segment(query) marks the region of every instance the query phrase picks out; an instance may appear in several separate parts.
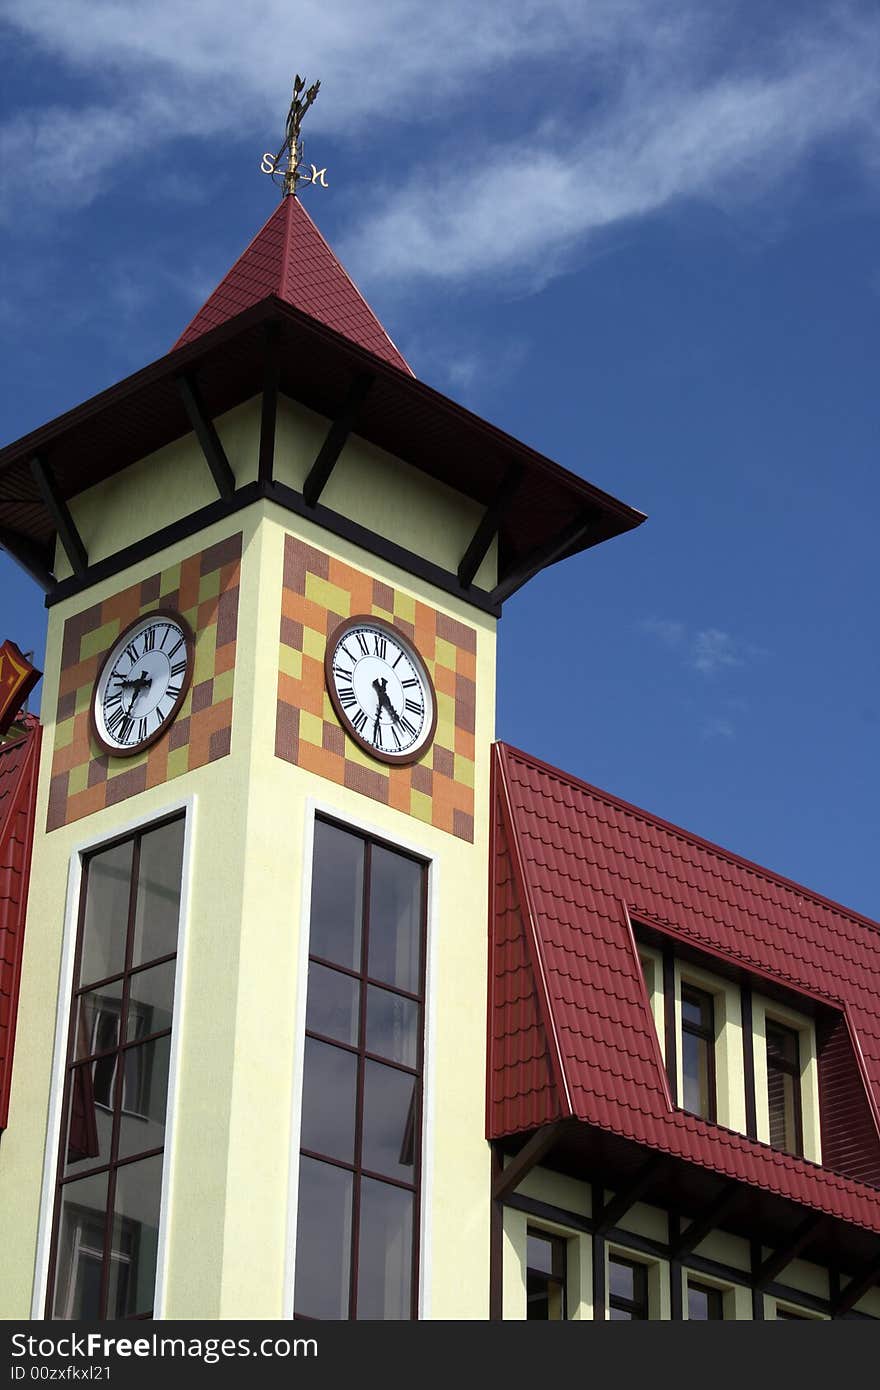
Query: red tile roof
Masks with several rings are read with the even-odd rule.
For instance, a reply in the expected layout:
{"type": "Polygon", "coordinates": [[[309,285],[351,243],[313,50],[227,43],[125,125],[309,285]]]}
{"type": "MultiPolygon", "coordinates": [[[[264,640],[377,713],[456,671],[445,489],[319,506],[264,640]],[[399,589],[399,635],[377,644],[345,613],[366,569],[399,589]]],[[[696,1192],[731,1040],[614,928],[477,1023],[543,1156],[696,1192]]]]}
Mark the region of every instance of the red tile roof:
{"type": "Polygon", "coordinates": [[[874,1140],[880,1091],[880,928],[877,924],[505,745],[495,746],[495,810],[490,999],[489,1138],[529,1131],[555,1117],[576,1119],[874,1231],[880,1231],[880,1203],[876,1187],[779,1151],[672,1107],[629,923],[641,920],[752,974],[758,973],[841,1011],[862,1054],[874,1140]]]}
{"type": "Polygon", "coordinates": [[[0,1130],[7,1124],[19,987],[34,821],[41,729],[35,723],[22,739],[0,746],[0,1130]]]}
{"type": "Polygon", "coordinates": [[[175,349],[184,345],[272,294],[311,316],[392,365],[413,376],[413,372],[297,198],[286,196],[174,344],[175,349]]]}

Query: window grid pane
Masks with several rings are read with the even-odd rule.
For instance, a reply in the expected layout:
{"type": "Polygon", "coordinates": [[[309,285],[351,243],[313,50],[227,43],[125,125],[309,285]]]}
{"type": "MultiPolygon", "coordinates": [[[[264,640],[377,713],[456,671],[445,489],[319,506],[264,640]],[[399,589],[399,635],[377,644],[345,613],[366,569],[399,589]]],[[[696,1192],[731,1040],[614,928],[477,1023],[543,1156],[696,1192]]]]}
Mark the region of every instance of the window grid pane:
{"type": "Polygon", "coordinates": [[[184,818],[178,817],[85,858],[71,1009],[52,1248],[46,1313],[55,1318],[151,1317],[156,1265],[159,1198],[163,1158],[176,954],[177,921],[179,914],[184,818]],[[85,1205],[79,1193],[90,1194],[85,1205]]]}
{"type": "Polygon", "coordinates": [[[344,1250],[333,1244],[333,1271],[320,1277],[347,1286],[343,1305],[325,1298],[320,1312],[308,1292],[310,1280],[305,1264],[316,1259],[315,1212],[297,1240],[295,1316],[412,1318],[416,1315],[418,1221],[421,1156],[421,1079],[423,1064],[424,959],[426,922],[426,869],[422,863],[357,833],[317,821],[312,891],[301,1173],[308,1171],[314,1191],[327,1186],[316,1171],[330,1163],[351,1181],[350,1243],[344,1250]],[[351,1153],[330,1153],[324,1140],[315,1139],[314,1112],[319,1106],[310,1074],[309,1050],[319,1048],[338,1056],[340,1065],[352,1069],[353,1085],[346,1093],[340,1124],[352,1125],[353,1141],[351,1153]],[[343,867],[344,895],[324,881],[341,877],[333,854],[338,850],[343,867]],[[357,946],[356,951],[327,944],[342,940],[357,946]],[[383,1288],[374,1287],[378,1270],[383,1270],[383,1288]],[[341,927],[333,919],[335,909],[346,919],[341,927]],[[351,895],[354,884],[360,899],[355,908],[351,895]]]}

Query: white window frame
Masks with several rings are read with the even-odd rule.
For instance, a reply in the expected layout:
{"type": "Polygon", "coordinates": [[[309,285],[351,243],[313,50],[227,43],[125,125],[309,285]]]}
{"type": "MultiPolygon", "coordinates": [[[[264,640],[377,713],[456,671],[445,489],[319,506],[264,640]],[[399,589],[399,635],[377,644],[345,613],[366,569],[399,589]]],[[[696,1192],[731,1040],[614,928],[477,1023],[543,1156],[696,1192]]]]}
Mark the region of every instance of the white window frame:
{"type": "Polygon", "coordinates": [[[804,1158],[821,1165],[821,1134],[818,1079],[818,1058],[815,1023],[810,1017],[774,1000],[765,997],[754,991],[752,1004],[753,1022],[752,1030],[757,1130],[758,1141],[769,1145],[770,1138],[766,1036],[766,1023],[768,1019],[798,1033],[801,1078],[800,1089],[804,1158]]]}

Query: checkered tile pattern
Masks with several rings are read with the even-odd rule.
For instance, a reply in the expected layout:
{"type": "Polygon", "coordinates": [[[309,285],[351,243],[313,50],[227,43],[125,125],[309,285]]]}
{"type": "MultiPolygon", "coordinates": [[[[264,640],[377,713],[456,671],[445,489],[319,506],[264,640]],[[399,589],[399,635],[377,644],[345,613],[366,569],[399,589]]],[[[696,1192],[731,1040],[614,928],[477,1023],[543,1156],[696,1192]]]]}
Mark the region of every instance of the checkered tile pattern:
{"type": "Polygon", "coordinates": [[[467,841],[474,842],[474,812],[476,631],[419,601],[288,535],[285,544],[275,752],[278,757],[404,812],[467,841]],[[419,762],[405,767],[386,766],[372,759],[343,732],[326,690],[323,666],[327,636],[342,619],[365,613],[391,622],[415,644],[433,680],[439,709],[434,742],[419,762]]]}
{"type": "Polygon", "coordinates": [[[46,831],[51,831],[227,755],[230,750],[242,537],[240,532],[68,619],[65,626],[46,831]],[[105,656],[121,632],[139,617],[162,607],[181,612],[197,637],[193,683],[169,732],[143,754],[118,759],[101,751],[90,735],[89,712],[95,681],[105,656]]]}

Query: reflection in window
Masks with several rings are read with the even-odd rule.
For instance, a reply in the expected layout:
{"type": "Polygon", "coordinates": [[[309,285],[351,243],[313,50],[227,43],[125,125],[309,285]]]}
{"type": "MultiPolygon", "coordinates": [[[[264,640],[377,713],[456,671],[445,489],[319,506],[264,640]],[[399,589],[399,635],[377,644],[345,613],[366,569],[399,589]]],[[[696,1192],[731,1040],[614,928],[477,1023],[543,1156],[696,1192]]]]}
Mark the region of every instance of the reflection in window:
{"type": "Polygon", "coordinates": [[[716,1117],[714,998],[710,993],[682,983],[681,991],[683,1108],[713,1122],[716,1117]]]}
{"type": "Polygon", "coordinates": [[[566,1241],[563,1237],[551,1235],[529,1228],[527,1235],[527,1320],[565,1320],[567,1316],[566,1299],[566,1241]]]}
{"type": "Polygon", "coordinates": [[[799,1041],[798,1032],[767,1019],[766,1028],[768,1096],[770,1143],[773,1147],[798,1156],[803,1156],[803,1143],[799,1041]]]}
{"type": "Polygon", "coordinates": [[[649,1316],[648,1289],[648,1266],[615,1254],[609,1257],[608,1265],[609,1277],[609,1320],[647,1320],[649,1316]]]}
{"type": "Polygon", "coordinates": [[[322,1319],[410,1319],[416,1314],[416,1239],[420,1176],[421,1089],[423,1060],[426,876],[424,864],[359,835],[317,820],[312,890],[296,1261],[295,1316],[322,1319]]]}
{"type": "Polygon", "coordinates": [[[150,1316],[153,1311],[183,848],[184,820],[177,818],[85,859],[63,1114],[65,1127],[54,1220],[48,1303],[50,1317],[77,1320],[150,1316]]]}
{"type": "Polygon", "coordinates": [[[688,1320],[724,1320],[724,1297],[722,1289],[688,1279],[688,1320]]]}

